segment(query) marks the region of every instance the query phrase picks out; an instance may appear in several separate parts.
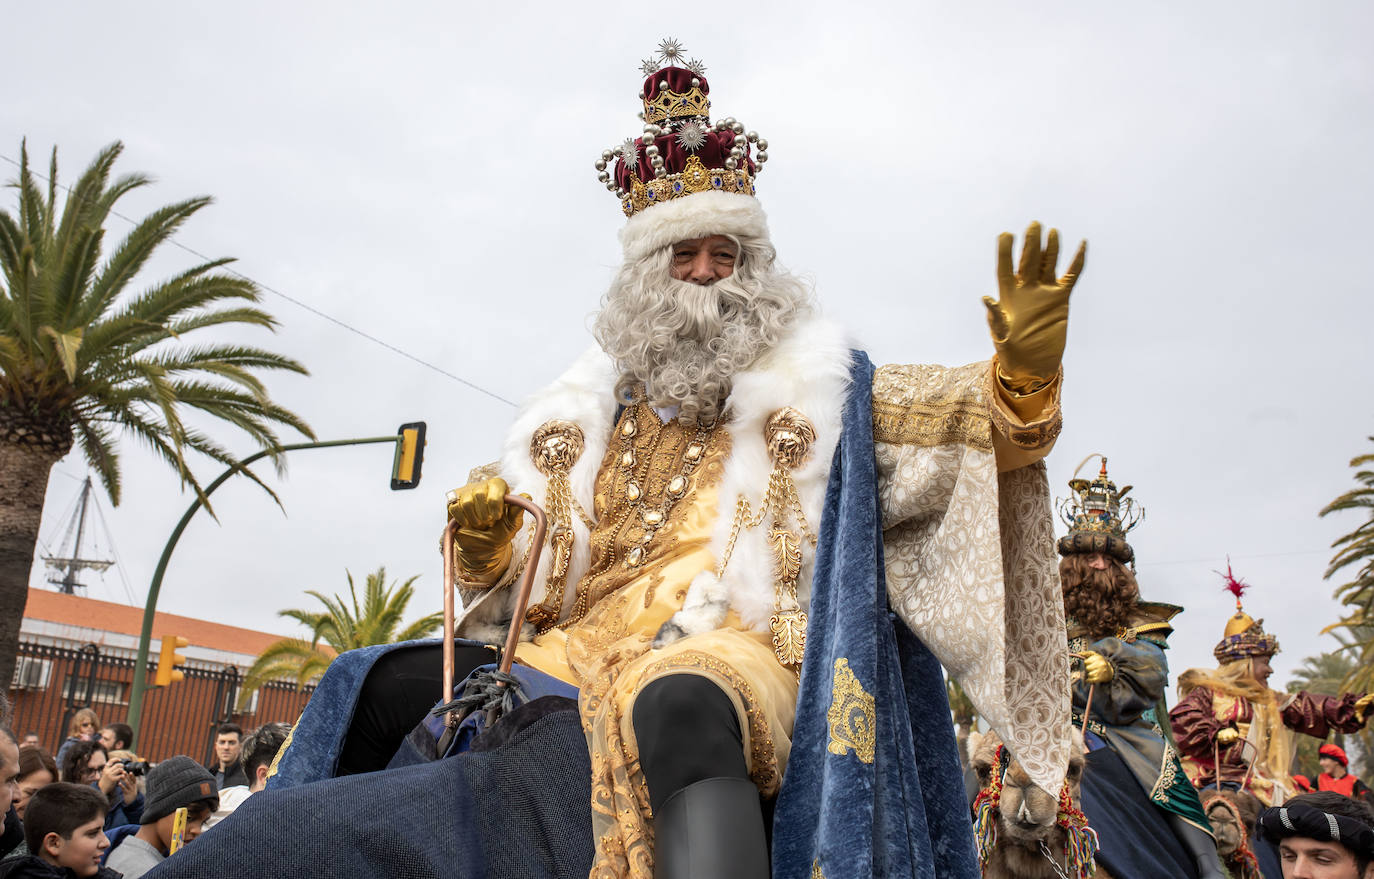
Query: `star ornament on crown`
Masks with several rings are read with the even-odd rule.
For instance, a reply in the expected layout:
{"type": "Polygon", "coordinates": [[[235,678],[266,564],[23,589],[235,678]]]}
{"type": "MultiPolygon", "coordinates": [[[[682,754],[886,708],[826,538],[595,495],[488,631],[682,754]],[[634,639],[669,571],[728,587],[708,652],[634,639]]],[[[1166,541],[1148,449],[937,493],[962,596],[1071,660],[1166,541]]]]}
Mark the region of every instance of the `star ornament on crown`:
{"type": "Polygon", "coordinates": [[[687,60],[683,45],[670,37],[661,42],[655,55],[643,62],[640,68],[645,77],[640,94],[644,127],[641,136],[604,150],[595,164],[599,181],[619,199],[624,214],[630,218],[656,205],[708,191],[754,196],[754,181],[767,157],[767,141],[730,116],[711,123],[709,92],[704,63],[695,59],[687,60]]]}
{"type": "Polygon", "coordinates": [[[1069,533],[1058,541],[1058,550],[1061,555],[1080,553],[1101,553],[1112,556],[1123,564],[1134,563],[1134,552],[1125,535],[1144,520],[1144,509],[1126,496],[1134,486],[1128,485],[1118,490],[1114,482],[1108,477],[1106,456],[1092,455],[1079,465],[1079,469],[1094,457],[1101,457],[1101,472],[1092,481],[1075,477],[1068,482],[1072,495],[1059,501],[1059,513],[1069,528],[1069,533]]]}

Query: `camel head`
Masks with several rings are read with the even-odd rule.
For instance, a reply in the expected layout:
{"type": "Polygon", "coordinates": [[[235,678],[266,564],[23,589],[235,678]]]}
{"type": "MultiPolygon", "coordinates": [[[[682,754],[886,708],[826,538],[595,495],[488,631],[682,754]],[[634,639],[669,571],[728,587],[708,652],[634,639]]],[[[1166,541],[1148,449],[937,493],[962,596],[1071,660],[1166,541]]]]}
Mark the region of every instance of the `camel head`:
{"type": "MultiPolygon", "coordinates": [[[[1065,830],[1058,825],[1059,798],[1034,784],[1016,760],[1012,758],[995,731],[982,734],[970,733],[968,744],[970,764],[976,773],[981,787],[986,791],[993,783],[997,774],[1001,774],[1001,789],[995,812],[995,844],[985,868],[985,875],[994,875],[1025,876],[1052,875],[1041,844],[1058,859],[1062,859],[1066,838],[1065,830]]],[[[1084,762],[1081,734],[1075,732],[1071,758],[1066,775],[1070,798],[1075,808],[1080,806],[1081,780],[1084,762]]]]}

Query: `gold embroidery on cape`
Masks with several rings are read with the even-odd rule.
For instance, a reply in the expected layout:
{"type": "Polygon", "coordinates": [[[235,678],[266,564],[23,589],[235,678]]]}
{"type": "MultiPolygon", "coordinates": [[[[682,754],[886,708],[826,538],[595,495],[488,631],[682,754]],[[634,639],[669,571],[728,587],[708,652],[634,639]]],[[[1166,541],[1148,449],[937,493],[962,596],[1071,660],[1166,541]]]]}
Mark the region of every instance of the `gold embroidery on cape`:
{"type": "Polygon", "coordinates": [[[932,385],[939,377],[938,368],[919,365],[890,364],[877,367],[873,384],[873,428],[875,442],[931,447],[954,443],[964,444],[983,451],[992,451],[992,423],[987,402],[974,394],[959,390],[938,395],[932,385]]]}
{"type": "Polygon", "coordinates": [[[810,879],[826,879],[819,863],[819,858],[813,859],[813,864],[810,879]]]}
{"type": "Polygon", "coordinates": [[[830,740],[827,749],[830,753],[841,756],[851,751],[864,763],[874,763],[876,740],[876,714],[874,697],[866,692],[850,668],[846,657],[841,657],[835,661],[831,705],[827,713],[830,735],[830,740]]]}
{"type": "Polygon", "coordinates": [[[997,368],[995,358],[984,376],[984,394],[988,401],[987,410],[995,429],[1013,445],[1022,450],[1033,451],[1044,448],[1055,441],[1062,429],[1062,411],[1058,402],[1058,389],[1062,383],[1062,366],[1053,383],[1049,398],[1039,420],[1021,426],[1013,422],[1002,405],[995,404],[997,392],[993,385],[999,381],[996,376],[997,368]]]}
{"type": "Polygon", "coordinates": [[[1150,793],[1150,799],[1155,802],[1163,804],[1169,804],[1171,798],[1169,792],[1177,781],[1178,771],[1178,764],[1176,753],[1166,741],[1159,775],[1150,793]]]}

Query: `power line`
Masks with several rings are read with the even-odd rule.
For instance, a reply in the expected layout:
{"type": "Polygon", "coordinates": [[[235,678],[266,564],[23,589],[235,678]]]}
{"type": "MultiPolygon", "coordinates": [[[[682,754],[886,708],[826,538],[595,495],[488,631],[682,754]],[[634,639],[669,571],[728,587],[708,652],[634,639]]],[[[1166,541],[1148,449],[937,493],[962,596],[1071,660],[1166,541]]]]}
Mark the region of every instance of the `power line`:
{"type": "Polygon", "coordinates": [[[136,601],[121,557],[114,540],[113,533],[108,524],[101,504],[98,497],[92,498],[98,516],[106,534],[109,538],[110,544],[109,548],[115,559],[115,569],[125,593],[131,606],[139,606],[140,602],[136,601]]]}
{"type": "MultiPolygon", "coordinates": [[[[515,408],[516,403],[498,394],[446,370],[349,324],[317,308],[254,279],[230,267],[221,267],[222,271],[244,280],[342,328],[433,371],[458,382],[469,388],[515,408]]],[[[205,262],[211,262],[210,257],[174,239],[168,238],[169,243],[205,262]]],[[[137,225],[135,220],[110,208],[109,213],[127,222],[131,225],[137,225]]],[[[19,161],[0,153],[0,157],[17,167],[22,167],[19,161]]],[[[58,184],[70,197],[75,197],[70,185],[58,184]]],[[[32,175],[46,182],[52,182],[42,174],[30,169],[32,175]]]]}
{"type": "MultiPolygon", "coordinates": [[[[1326,554],[1331,551],[1326,549],[1319,550],[1309,550],[1241,555],[1230,556],[1233,559],[1240,560],[1326,554]]],[[[1216,558],[1198,558],[1200,559],[1149,562],[1141,561],[1136,563],[1140,567],[1178,565],[1207,564],[1216,564],[1216,558]]]]}

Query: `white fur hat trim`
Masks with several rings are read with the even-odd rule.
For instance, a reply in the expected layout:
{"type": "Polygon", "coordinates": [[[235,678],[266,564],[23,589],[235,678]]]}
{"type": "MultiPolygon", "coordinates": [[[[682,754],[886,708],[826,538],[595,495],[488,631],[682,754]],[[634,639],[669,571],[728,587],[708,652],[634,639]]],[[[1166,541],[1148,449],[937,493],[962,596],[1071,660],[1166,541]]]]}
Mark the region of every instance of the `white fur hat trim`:
{"type": "Polygon", "coordinates": [[[708,191],[681,197],[645,208],[630,218],[620,233],[625,262],[633,262],[659,249],[679,241],[719,235],[768,239],[766,216],[756,197],[739,193],[708,191]]]}

